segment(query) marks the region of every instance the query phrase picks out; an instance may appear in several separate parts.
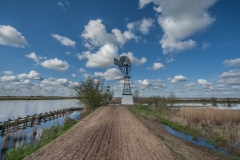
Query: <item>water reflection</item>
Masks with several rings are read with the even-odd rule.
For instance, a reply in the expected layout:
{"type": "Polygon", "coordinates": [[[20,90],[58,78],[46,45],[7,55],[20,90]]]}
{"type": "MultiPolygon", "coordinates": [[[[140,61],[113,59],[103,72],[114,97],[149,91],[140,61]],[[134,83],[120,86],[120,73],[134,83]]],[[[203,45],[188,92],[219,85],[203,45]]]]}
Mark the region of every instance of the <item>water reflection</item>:
{"type": "Polygon", "coordinates": [[[7,151],[12,148],[18,148],[23,146],[27,144],[36,143],[40,140],[44,129],[50,128],[53,126],[63,125],[65,120],[67,116],[72,119],[76,119],[77,120],[81,118],[81,112],[79,111],[74,111],[74,112],[68,115],[62,116],[64,117],[60,117],[53,119],[49,119],[49,121],[43,121],[39,124],[35,123],[36,124],[32,127],[28,127],[25,129],[15,130],[14,132],[8,133],[3,137],[0,137],[0,146],[1,150],[0,155],[0,159],[4,160],[7,151]]]}
{"type": "MultiPolygon", "coordinates": [[[[172,106],[177,107],[185,107],[183,106],[190,107],[205,107],[219,109],[223,109],[236,110],[240,110],[240,104],[238,103],[216,103],[214,106],[212,103],[208,103],[204,102],[205,103],[176,103],[172,106]]],[[[170,106],[169,104],[168,106],[170,106]]]]}
{"type": "Polygon", "coordinates": [[[77,100],[8,100],[4,101],[0,101],[0,122],[7,121],[10,117],[11,119],[21,117],[27,117],[25,116],[30,115],[37,114],[47,112],[55,110],[59,110],[64,108],[79,107],[79,104],[77,104],[77,100]]]}
{"type": "Polygon", "coordinates": [[[194,140],[192,136],[187,134],[185,134],[175,130],[168,126],[164,125],[163,126],[168,132],[169,130],[169,133],[175,136],[188,141],[196,145],[204,146],[213,150],[220,152],[224,154],[229,155],[229,154],[226,149],[220,148],[215,147],[214,145],[200,138],[199,138],[196,140],[194,140]]]}
{"type": "MultiPolygon", "coordinates": [[[[27,115],[31,115],[43,113],[66,108],[76,107],[80,107],[76,100],[12,100],[6,101],[0,101],[0,122],[6,121],[10,118],[11,119],[15,119],[19,117],[26,117],[27,115]]],[[[40,140],[43,130],[57,125],[63,125],[66,117],[66,114],[61,117],[47,119],[40,122],[34,122],[34,125],[31,125],[26,128],[22,127],[21,126],[11,132],[8,133],[2,137],[0,135],[0,159],[5,159],[5,155],[6,151],[12,148],[20,147],[26,144],[32,143],[36,143],[40,140]]],[[[75,111],[67,115],[72,119],[80,119],[81,113],[80,111],[75,111]]]]}

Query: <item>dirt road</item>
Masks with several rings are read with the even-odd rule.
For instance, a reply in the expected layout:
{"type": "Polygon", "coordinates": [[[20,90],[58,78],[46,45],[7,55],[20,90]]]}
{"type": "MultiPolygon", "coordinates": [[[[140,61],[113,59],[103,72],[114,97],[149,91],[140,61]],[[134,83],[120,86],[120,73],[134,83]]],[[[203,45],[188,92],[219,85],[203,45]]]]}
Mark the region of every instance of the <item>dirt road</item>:
{"type": "Polygon", "coordinates": [[[125,107],[117,106],[107,106],[99,108],[99,109],[83,119],[66,133],[42,148],[32,155],[30,155],[27,159],[41,160],[52,159],[50,160],[64,159],[68,160],[81,159],[91,160],[96,159],[111,159],[115,160],[120,159],[132,159],[136,160],[151,159],[151,160],[155,159],[168,160],[175,159],[173,154],[164,143],[148,130],[148,128],[127,109],[125,107]]]}

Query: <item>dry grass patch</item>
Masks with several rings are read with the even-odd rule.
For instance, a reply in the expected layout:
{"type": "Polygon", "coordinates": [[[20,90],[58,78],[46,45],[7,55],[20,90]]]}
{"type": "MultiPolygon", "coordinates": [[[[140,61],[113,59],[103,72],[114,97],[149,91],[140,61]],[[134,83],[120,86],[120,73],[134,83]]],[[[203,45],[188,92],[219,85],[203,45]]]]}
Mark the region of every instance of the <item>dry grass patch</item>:
{"type": "Polygon", "coordinates": [[[183,108],[177,112],[176,115],[180,117],[186,118],[191,121],[196,123],[197,122],[205,121],[209,121],[217,125],[220,125],[228,123],[239,123],[240,121],[240,110],[225,110],[209,108],[183,108]]]}

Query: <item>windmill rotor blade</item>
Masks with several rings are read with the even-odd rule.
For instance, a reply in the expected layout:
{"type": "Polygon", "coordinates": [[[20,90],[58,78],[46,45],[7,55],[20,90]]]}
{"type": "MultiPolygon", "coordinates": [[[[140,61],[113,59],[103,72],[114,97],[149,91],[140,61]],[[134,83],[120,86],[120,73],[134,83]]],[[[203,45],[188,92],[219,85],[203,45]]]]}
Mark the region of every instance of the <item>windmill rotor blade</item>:
{"type": "Polygon", "coordinates": [[[115,58],[114,59],[114,64],[118,66],[123,66],[122,62],[115,58]]]}

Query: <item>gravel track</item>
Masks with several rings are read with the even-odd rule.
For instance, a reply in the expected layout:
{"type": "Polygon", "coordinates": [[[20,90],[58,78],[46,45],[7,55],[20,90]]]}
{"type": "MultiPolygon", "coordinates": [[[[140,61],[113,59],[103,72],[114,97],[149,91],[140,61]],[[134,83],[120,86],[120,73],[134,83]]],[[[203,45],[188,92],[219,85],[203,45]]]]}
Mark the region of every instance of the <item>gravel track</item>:
{"type": "Polygon", "coordinates": [[[169,160],[174,159],[174,155],[166,145],[158,138],[138,119],[127,109],[121,106],[104,106],[95,111],[83,119],[67,132],[40,149],[36,152],[25,159],[43,160],[56,160],[60,159],[65,160],[84,159],[88,160],[101,159],[126,159],[143,160],[147,159],[154,160],[154,159],[169,160]]]}

